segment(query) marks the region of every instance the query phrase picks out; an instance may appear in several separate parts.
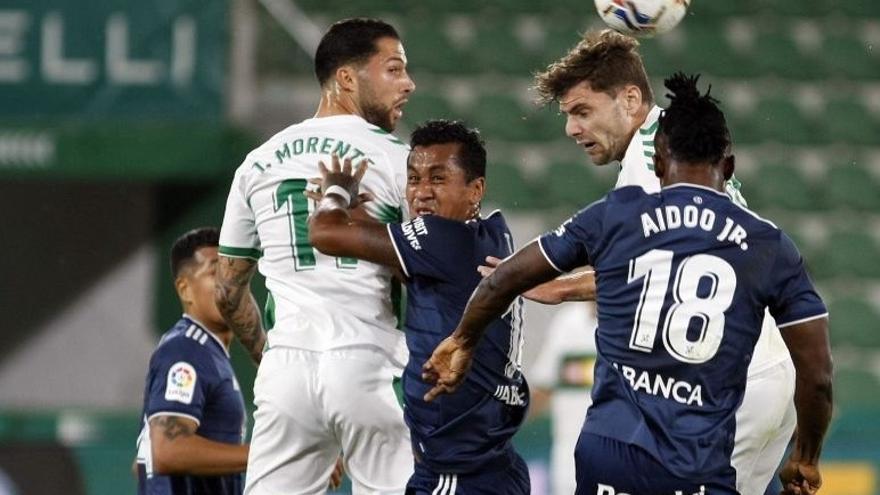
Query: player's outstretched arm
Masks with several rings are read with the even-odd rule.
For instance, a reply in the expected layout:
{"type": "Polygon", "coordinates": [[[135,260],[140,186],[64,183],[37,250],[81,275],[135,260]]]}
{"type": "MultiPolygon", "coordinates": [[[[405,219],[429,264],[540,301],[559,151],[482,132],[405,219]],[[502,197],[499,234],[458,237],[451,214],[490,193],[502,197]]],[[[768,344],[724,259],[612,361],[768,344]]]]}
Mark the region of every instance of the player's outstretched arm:
{"type": "Polygon", "coordinates": [[[198,426],[194,420],[184,417],[172,415],[158,415],[150,419],[150,439],[152,446],[153,470],[159,474],[186,474],[200,476],[209,476],[231,474],[245,471],[249,449],[247,445],[231,444],[213,441],[196,434],[198,426]]]}
{"type": "Polygon", "coordinates": [[[357,198],[360,181],[367,170],[367,163],[362,161],[354,171],[350,159],[345,159],[341,166],[338,157],[334,153],[330,169],[319,161],[319,166],[322,176],[322,196],[315,211],[309,219],[309,238],[311,245],[323,253],[332,256],[353,257],[395,268],[400,268],[400,263],[385,225],[375,221],[353,218],[350,209],[357,203],[351,200],[357,198]]]}
{"type": "Polygon", "coordinates": [[[463,381],[472,359],[474,350],[488,324],[496,318],[502,315],[519,294],[555,277],[558,273],[543,255],[536,241],[526,246],[505,261],[488,277],[483,279],[472,296],[456,330],[440,344],[423,367],[422,379],[435,385],[424,397],[426,401],[431,401],[440,394],[453,392],[463,381]]]}
{"type": "MultiPolygon", "coordinates": [[[[564,275],[526,291],[521,295],[525,298],[542,304],[555,305],[565,302],[580,301],[594,301],[596,296],[595,273],[592,269],[564,275]]],[[[486,265],[481,265],[478,270],[484,278],[488,276],[505,260],[490,256],[486,258],[486,265]]]]}
{"type": "Polygon", "coordinates": [[[221,255],[219,256],[218,271],[215,282],[215,301],[222,315],[238,339],[255,362],[259,364],[266,341],[266,334],[263,328],[258,306],[250,289],[250,282],[257,268],[257,261],[247,258],[235,258],[221,255]]]}
{"type": "Polygon", "coordinates": [[[797,436],[794,448],[789,459],[780,472],[780,477],[784,485],[783,494],[806,495],[816,493],[822,482],[818,465],[823,439],[832,415],[832,362],[830,350],[827,318],[820,318],[785,327],[781,331],[796,369],[795,405],[797,412],[797,436]]]}

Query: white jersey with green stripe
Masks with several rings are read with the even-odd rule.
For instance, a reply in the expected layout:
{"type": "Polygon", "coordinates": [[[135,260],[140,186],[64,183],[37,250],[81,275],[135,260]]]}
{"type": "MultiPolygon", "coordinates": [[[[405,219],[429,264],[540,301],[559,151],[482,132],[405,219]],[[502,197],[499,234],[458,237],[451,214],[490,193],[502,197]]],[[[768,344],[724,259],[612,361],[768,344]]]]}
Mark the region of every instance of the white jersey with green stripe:
{"type": "Polygon", "coordinates": [[[385,223],[402,221],[407,210],[404,195],[408,146],[394,136],[353,114],[309,119],[285,129],[251,152],[236,171],[227,201],[220,238],[220,255],[256,259],[274,301],[273,327],[268,334],[268,347],[281,346],[320,351],[344,347],[369,345],[381,348],[401,364],[405,364],[407,354],[402,332],[398,330],[392,299],[391,271],[379,265],[351,258],[337,258],[324,255],[310,245],[308,237],[308,216],[316,205],[304,195],[304,191],[317,189],[308,180],[319,176],[318,161],[330,165],[332,152],[343,158],[352,158],[354,164],[367,159],[369,168],[361,184],[361,191],[371,193],[374,199],[366,205],[368,214],[385,223]]]}
{"type": "MultiPolygon", "coordinates": [[[[650,111],[645,121],[632,137],[624,156],[620,163],[620,170],[615,188],[634,185],[639,185],[648,193],[660,192],[660,183],[654,172],[653,156],[655,151],[654,138],[659,124],[658,120],[663,108],[655,105],[650,111]]],[[[762,332],[756,345],[749,369],[750,376],[778,363],[790,359],[787,348],[771,316],[767,312],[762,332]]],[[[725,183],[725,193],[739,206],[746,208],[747,204],[740,190],[741,184],[734,176],[725,183]]]]}

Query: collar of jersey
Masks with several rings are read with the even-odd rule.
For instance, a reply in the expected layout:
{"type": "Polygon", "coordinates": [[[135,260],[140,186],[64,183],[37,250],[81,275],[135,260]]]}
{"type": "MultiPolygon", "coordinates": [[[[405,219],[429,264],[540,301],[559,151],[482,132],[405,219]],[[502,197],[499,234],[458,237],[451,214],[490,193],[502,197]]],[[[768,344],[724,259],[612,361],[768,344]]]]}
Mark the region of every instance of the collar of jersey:
{"type": "Polygon", "coordinates": [[[677,183],[662,187],[661,190],[665,190],[682,187],[699,189],[716,194],[727,199],[730,199],[730,196],[723,192],[721,192],[705,186],[691,183],[677,183]]]}
{"type": "Polygon", "coordinates": [[[229,352],[225,345],[222,342],[208,327],[188,313],[183,313],[183,317],[188,319],[197,325],[209,335],[218,345],[229,359],[231,357],[229,352]]]}
{"type": "Polygon", "coordinates": [[[649,128],[655,124],[658,121],[659,117],[663,110],[664,109],[655,104],[649,111],[644,122],[640,127],[640,130],[649,128]]]}
{"type": "Polygon", "coordinates": [[[465,221],[466,224],[487,220],[497,215],[502,213],[500,209],[496,209],[492,211],[492,212],[485,216],[481,215],[465,221]]]}
{"type": "Polygon", "coordinates": [[[343,114],[341,115],[335,115],[320,117],[313,117],[305,120],[302,122],[311,122],[315,123],[320,122],[344,121],[349,120],[353,122],[361,122],[368,125],[372,125],[360,116],[353,114],[343,114]]]}

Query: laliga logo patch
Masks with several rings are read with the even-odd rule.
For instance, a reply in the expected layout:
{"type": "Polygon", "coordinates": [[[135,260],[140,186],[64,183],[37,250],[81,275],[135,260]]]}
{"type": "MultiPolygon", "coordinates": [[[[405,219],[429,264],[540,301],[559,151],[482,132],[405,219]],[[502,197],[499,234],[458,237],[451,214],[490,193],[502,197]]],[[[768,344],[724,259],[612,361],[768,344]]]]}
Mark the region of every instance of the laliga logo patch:
{"type": "Polygon", "coordinates": [[[189,363],[181,361],[174,364],[170,369],[168,373],[165,395],[165,400],[180,402],[186,404],[191,404],[197,377],[196,371],[189,363]]]}

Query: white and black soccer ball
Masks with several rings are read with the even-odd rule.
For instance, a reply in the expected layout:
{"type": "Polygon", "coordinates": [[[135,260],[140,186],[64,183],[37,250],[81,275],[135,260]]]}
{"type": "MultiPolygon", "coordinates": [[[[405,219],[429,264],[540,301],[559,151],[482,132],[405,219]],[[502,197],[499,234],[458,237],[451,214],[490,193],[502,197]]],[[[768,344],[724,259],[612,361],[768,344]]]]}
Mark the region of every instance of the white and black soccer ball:
{"type": "MultiPolygon", "coordinates": [[[[667,32],[674,28],[684,18],[691,0],[595,0],[595,5],[599,15],[607,25],[615,30],[628,35],[646,37],[667,32]]],[[[716,0],[720,1],[737,1],[735,0],[716,0]]]]}

